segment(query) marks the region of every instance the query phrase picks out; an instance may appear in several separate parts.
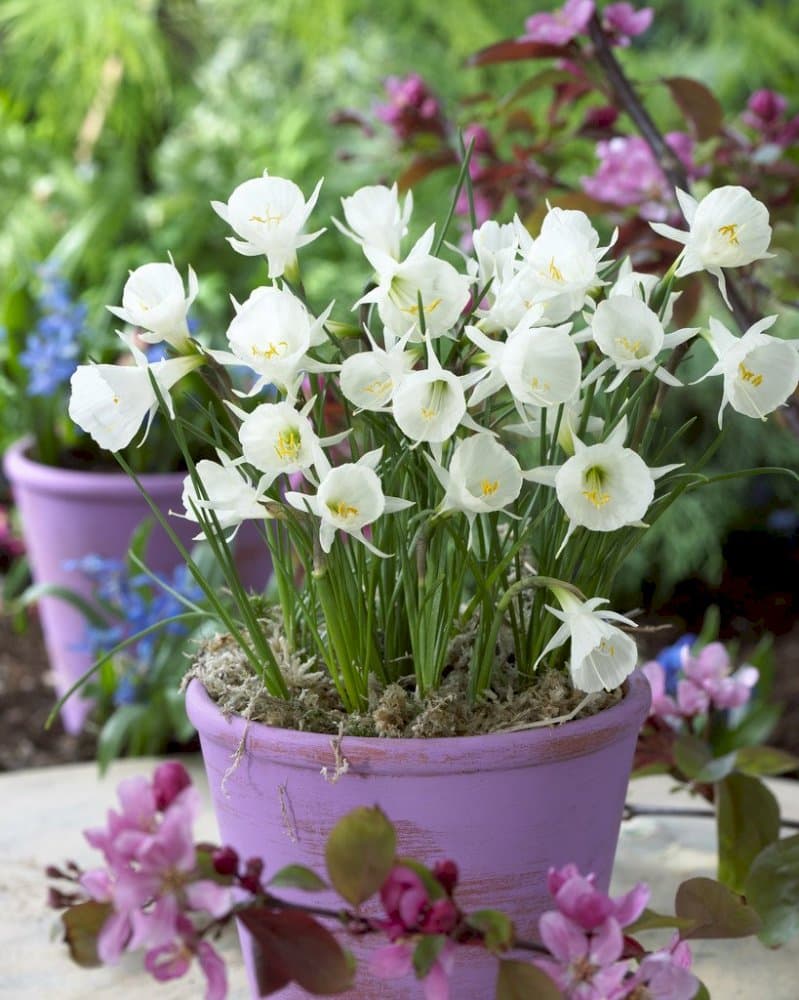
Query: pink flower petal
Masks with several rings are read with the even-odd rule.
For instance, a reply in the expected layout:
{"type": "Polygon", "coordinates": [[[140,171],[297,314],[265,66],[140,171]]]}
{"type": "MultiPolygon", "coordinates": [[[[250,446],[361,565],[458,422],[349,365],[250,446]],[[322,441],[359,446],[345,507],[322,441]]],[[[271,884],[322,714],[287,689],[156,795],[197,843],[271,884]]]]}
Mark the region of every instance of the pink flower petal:
{"type": "Polygon", "coordinates": [[[229,912],[232,906],[232,896],[231,891],[228,887],[220,885],[210,880],[200,880],[186,885],[185,894],[190,909],[205,911],[215,918],[221,918],[229,912]]]}
{"type": "Polygon", "coordinates": [[[372,957],[370,963],[370,969],[376,977],[386,979],[394,979],[403,977],[412,971],[412,947],[406,942],[398,942],[379,949],[372,957]]]}
{"type": "Polygon", "coordinates": [[[227,995],[227,984],[226,967],[224,961],[209,942],[201,941],[198,945],[196,951],[198,961],[207,981],[206,986],[205,1000],[224,1000],[227,995]]]}
{"type": "Polygon", "coordinates": [[[574,959],[582,957],[589,953],[589,940],[584,931],[576,924],[561,913],[556,911],[548,911],[539,918],[539,934],[544,944],[554,957],[562,962],[571,963],[574,959]]]}

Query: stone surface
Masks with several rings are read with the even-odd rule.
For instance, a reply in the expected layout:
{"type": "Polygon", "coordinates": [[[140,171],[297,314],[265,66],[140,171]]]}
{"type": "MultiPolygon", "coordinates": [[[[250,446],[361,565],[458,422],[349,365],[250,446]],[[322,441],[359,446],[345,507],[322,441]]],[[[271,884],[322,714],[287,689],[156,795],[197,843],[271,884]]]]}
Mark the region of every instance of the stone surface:
{"type": "MultiPolygon", "coordinates": [[[[115,803],[115,786],[123,777],[152,771],[154,760],[129,760],[116,763],[102,780],[91,763],[0,775],[0,940],[4,957],[0,973],[0,996],[16,1000],[86,1000],[138,1000],[148,994],[155,1000],[196,1000],[204,995],[202,976],[196,973],[172,983],[154,984],[133,960],[111,969],[85,970],[73,966],[59,940],[58,916],[45,906],[46,883],[43,866],[71,859],[90,867],[97,858],[82,838],[82,829],[102,823],[106,809],[115,803]]],[[[652,907],[668,911],[672,909],[674,892],[679,880],[696,875],[712,875],[714,863],[713,822],[701,819],[639,818],[624,825],[613,886],[619,892],[644,879],[653,887],[652,907]]],[[[769,1000],[797,1000],[796,971],[799,966],[799,941],[770,954],[754,939],[735,942],[695,942],[696,969],[716,1000],[754,1000],[768,995],[769,1000]]],[[[643,805],[675,804],[668,779],[647,777],[632,784],[630,801],[643,805]]],[[[230,1000],[248,1000],[234,932],[220,943],[230,972],[230,1000]]],[[[772,782],[787,817],[799,818],[799,782],[772,782]]],[[[197,829],[198,838],[217,840],[216,826],[206,799],[206,808],[197,829]]],[[[186,760],[203,795],[207,793],[199,759],[186,760]]],[[[681,805],[694,805],[682,795],[676,801],[681,805]]]]}

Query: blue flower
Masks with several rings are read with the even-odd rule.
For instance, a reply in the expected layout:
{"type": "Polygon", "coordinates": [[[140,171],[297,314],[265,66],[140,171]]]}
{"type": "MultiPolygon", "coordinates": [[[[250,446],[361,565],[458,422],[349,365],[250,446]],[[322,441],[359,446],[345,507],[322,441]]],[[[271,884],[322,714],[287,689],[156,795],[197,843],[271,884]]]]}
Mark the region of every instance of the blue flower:
{"type": "Polygon", "coordinates": [[[33,396],[51,396],[67,383],[78,364],[81,349],[80,338],[83,331],[86,317],[86,307],[72,300],[69,285],[60,274],[56,262],[49,262],[41,266],[38,273],[42,283],[36,303],[39,314],[39,319],[34,329],[28,336],[24,350],[19,354],[19,360],[28,372],[28,392],[33,396]]]}
{"type": "Polygon", "coordinates": [[[689,648],[696,642],[697,636],[690,633],[686,633],[669,646],[661,650],[656,657],[657,662],[664,668],[666,693],[672,696],[676,696],[678,677],[682,664],[682,650],[687,647],[689,648]]]}

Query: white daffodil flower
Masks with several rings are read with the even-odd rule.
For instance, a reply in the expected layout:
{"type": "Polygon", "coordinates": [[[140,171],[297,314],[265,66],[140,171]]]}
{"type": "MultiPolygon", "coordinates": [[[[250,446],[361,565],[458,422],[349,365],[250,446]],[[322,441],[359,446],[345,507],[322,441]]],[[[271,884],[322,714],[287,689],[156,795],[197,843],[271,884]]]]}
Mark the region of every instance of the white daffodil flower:
{"type": "Polygon", "coordinates": [[[432,459],[430,461],[436,476],[445,491],[445,496],[438,509],[439,513],[455,510],[465,513],[470,525],[469,544],[472,545],[472,531],[476,515],[502,510],[515,501],[521,490],[523,480],[520,467],[514,456],[489,433],[481,432],[458,442],[453,452],[448,471],[432,459]]]}
{"type": "Polygon", "coordinates": [[[352,355],[343,362],[340,373],[340,387],[343,394],[358,410],[379,411],[388,408],[395,392],[403,377],[409,372],[416,360],[416,354],[405,350],[409,335],[404,336],[386,351],[377,346],[370,334],[365,332],[373,349],[352,355]]]}
{"type": "Polygon", "coordinates": [[[586,303],[588,292],[594,287],[604,284],[598,273],[599,264],[609,247],[599,247],[599,236],[584,212],[551,208],[544,218],[539,236],[526,246],[522,243],[527,302],[543,304],[543,320],[550,325],[559,324],[570,317],[586,303]]]}
{"type": "MultiPolygon", "coordinates": [[[[557,440],[564,453],[570,456],[575,453],[575,441],[582,418],[582,402],[576,397],[564,404],[563,413],[557,433],[557,440]]],[[[502,430],[532,439],[540,439],[543,427],[541,416],[543,408],[526,409],[524,423],[504,426],[502,430]]],[[[585,431],[595,439],[603,433],[604,421],[600,417],[588,415],[585,431]]]]}
{"type": "Polygon", "coordinates": [[[625,421],[621,421],[605,442],[587,446],[573,435],[575,453],[562,466],[544,466],[522,473],[527,480],[555,487],[557,497],[569,520],[568,530],[559,550],[559,555],[578,525],[598,532],[609,532],[625,526],[644,526],[642,520],[654,497],[654,484],[657,479],[680,466],[674,465],[650,469],[636,452],[623,446],[627,429],[625,421]]]}
{"type": "MultiPolygon", "coordinates": [[[[234,529],[227,537],[227,541],[232,541],[240,525],[247,519],[263,520],[272,516],[264,505],[264,493],[268,486],[264,477],[255,488],[225,453],[218,452],[220,462],[204,459],[196,463],[195,469],[206,497],[200,496],[190,475],[184,478],[182,496],[184,512],[181,516],[188,520],[202,525],[202,512],[213,511],[222,530],[234,529]]],[[[204,528],[193,540],[201,540],[204,536],[204,528]]]]}
{"type": "MultiPolygon", "coordinates": [[[[288,290],[266,286],[256,290],[240,308],[227,330],[227,336],[235,363],[248,365],[261,376],[250,393],[257,393],[265,385],[273,383],[293,396],[302,373],[325,371],[337,367],[316,362],[307,355],[309,349],[324,342],[326,338],[324,325],[332,308],[332,303],[318,318],[313,319],[302,302],[288,290]]],[[[231,358],[218,354],[218,359],[230,364],[231,358]]]]}
{"type": "Polygon", "coordinates": [[[310,198],[306,201],[299,187],[285,178],[270,177],[265,170],[263,176],[245,181],[234,189],[227,203],[212,201],[211,205],[216,212],[242,239],[228,237],[228,241],[237,252],[247,256],[267,256],[270,279],[280,277],[295,264],[297,249],[310,243],[322,233],[324,228],[308,235],[301,233],[316,203],[322,183],[318,182],[310,198]]]}
{"type": "Polygon", "coordinates": [[[71,419],[92,437],[100,447],[112,451],[117,451],[127,446],[132,440],[146,417],[148,421],[142,441],[146,438],[150,424],[159,404],[150,378],[154,379],[169,410],[170,416],[174,415],[170,393],[171,388],[188,373],[205,362],[201,355],[190,355],[148,364],[144,354],[129,343],[136,364],[130,365],[94,364],[78,366],[70,379],[71,393],[68,412],[71,419]]]}
{"type": "Polygon", "coordinates": [[[546,646],[536,664],[553,650],[570,640],[569,671],[575,688],[587,693],[599,692],[604,689],[609,691],[619,687],[634,669],[637,662],[637,650],[635,642],[618,627],[609,623],[613,621],[635,627],[635,622],[617,613],[598,609],[608,601],[597,597],[584,602],[565,589],[553,588],[561,610],[545,604],[546,609],[563,623],[546,646]]]}
{"type": "Polygon", "coordinates": [[[718,360],[703,378],[723,375],[723,394],[718,416],[719,428],[722,424],[724,408],[729,404],[734,410],[748,417],[763,419],[770,413],[784,404],[796,389],[799,378],[799,344],[763,333],[778,319],[775,315],[763,319],[753,325],[740,338],[736,337],[721,323],[714,318],[710,319],[708,340],[718,360]]]}
{"type": "Polygon", "coordinates": [[[581,374],[581,361],[578,349],[569,337],[570,323],[557,327],[530,327],[524,322],[511,332],[506,342],[493,341],[475,327],[466,328],[466,336],[485,353],[485,369],[488,373],[476,387],[469,400],[472,407],[507,384],[521,416],[527,418],[523,406],[547,408],[558,405],[572,399],[579,389],[581,374]]]}
{"type": "Polygon", "coordinates": [[[771,237],[768,208],[741,186],[723,186],[712,191],[699,202],[688,194],[678,189],[676,195],[690,229],[683,231],[662,223],[650,222],[650,226],[660,235],[683,244],[676,275],[680,277],[704,270],[716,277],[724,300],[729,305],[723,268],[745,266],[757,260],[774,256],[767,252],[771,237]]]}
{"type": "Polygon", "coordinates": [[[519,242],[515,223],[500,224],[493,220],[488,220],[472,233],[473,250],[476,261],[477,288],[483,290],[491,281],[492,287],[488,293],[490,299],[494,298],[493,283],[499,284],[511,275],[519,247],[519,242]]]}
{"type": "Polygon", "coordinates": [[[666,334],[658,316],[638,296],[617,294],[599,303],[591,320],[591,330],[595,343],[606,357],[590,373],[583,384],[592,384],[614,366],[618,372],[605,389],[612,392],[634,371],[643,370],[652,372],[661,381],[673,386],[683,385],[678,379],[657,363],[657,357],[665,349],[672,349],[688,340],[699,332],[698,328],[686,328],[666,334]]]}
{"type": "Polygon", "coordinates": [[[141,339],[148,343],[169,342],[177,351],[182,351],[187,345],[189,334],[187,322],[187,313],[198,292],[198,283],[196,275],[192,268],[188,267],[188,296],[184,291],[183,281],[170,256],[170,263],[156,262],[145,264],[131,272],[123,290],[122,307],[106,306],[110,312],[127,323],[142,330],[141,339]]]}
{"type": "Polygon", "coordinates": [[[435,338],[449,332],[457,322],[470,299],[471,286],[469,277],[460,273],[450,264],[430,254],[435,228],[431,226],[417,242],[405,260],[400,262],[376,248],[363,245],[364,253],[374,268],[378,279],[378,285],[359,300],[356,307],[366,303],[375,303],[381,320],[389,333],[397,338],[409,333],[411,342],[421,342],[425,336],[435,338]],[[423,324],[419,306],[420,298],[423,312],[423,324]]]}
{"type": "Polygon", "coordinates": [[[382,454],[382,448],[363,455],[358,461],[332,468],[321,453],[315,466],[320,478],[319,486],[315,495],[296,492],[286,492],[285,500],[299,511],[309,512],[320,518],[320,544],[324,552],[330,552],[337,530],[343,531],[363,544],[376,555],[386,558],[386,553],[381,552],[363,535],[363,529],[385,513],[393,513],[413,505],[412,501],[385,496],[376,469],[382,454]]]}
{"type": "Polygon", "coordinates": [[[244,459],[264,474],[262,482],[267,488],[280,475],[308,471],[317,459],[321,443],[312,426],[308,416],[315,400],[311,398],[299,412],[290,402],[265,403],[258,406],[250,413],[243,413],[238,433],[244,459]]]}
{"type": "Polygon", "coordinates": [[[348,228],[333,218],[334,223],[341,232],[363,246],[371,247],[397,260],[400,256],[400,245],[402,237],[406,235],[413,205],[412,191],[407,193],[401,208],[396,182],[391,188],[381,185],[361,187],[352,196],[340,199],[348,228]]]}

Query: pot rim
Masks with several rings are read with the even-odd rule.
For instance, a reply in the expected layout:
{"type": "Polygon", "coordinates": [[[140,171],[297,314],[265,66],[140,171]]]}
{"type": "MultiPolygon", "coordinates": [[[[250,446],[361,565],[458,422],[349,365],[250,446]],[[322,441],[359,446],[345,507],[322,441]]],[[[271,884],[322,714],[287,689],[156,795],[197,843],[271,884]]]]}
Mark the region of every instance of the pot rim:
{"type": "MultiPolygon", "coordinates": [[[[94,497],[112,498],[139,494],[138,488],[133,481],[121,468],[117,471],[87,471],[47,465],[33,460],[27,453],[33,442],[32,437],[26,436],[9,445],[3,457],[3,469],[12,486],[17,485],[43,493],[66,495],[90,494],[94,497]]],[[[166,489],[171,492],[182,484],[186,472],[146,473],[138,476],[139,482],[148,493],[158,495],[160,491],[166,489]]]]}
{"type": "MultiPolygon", "coordinates": [[[[338,749],[348,763],[347,775],[374,772],[388,774],[433,774],[452,769],[460,772],[502,770],[551,763],[587,755],[637,734],[647,715],[651,700],[650,684],[640,669],[636,669],[626,680],[624,697],[617,703],[593,716],[559,725],[511,732],[449,737],[419,738],[399,738],[343,736],[338,749]]],[[[331,735],[272,727],[233,714],[226,718],[198,679],[193,678],[186,691],[186,709],[201,738],[228,747],[235,762],[243,746],[246,752],[261,753],[274,761],[299,768],[319,770],[322,764],[334,772],[336,763],[334,748],[337,738],[331,735]]]]}

